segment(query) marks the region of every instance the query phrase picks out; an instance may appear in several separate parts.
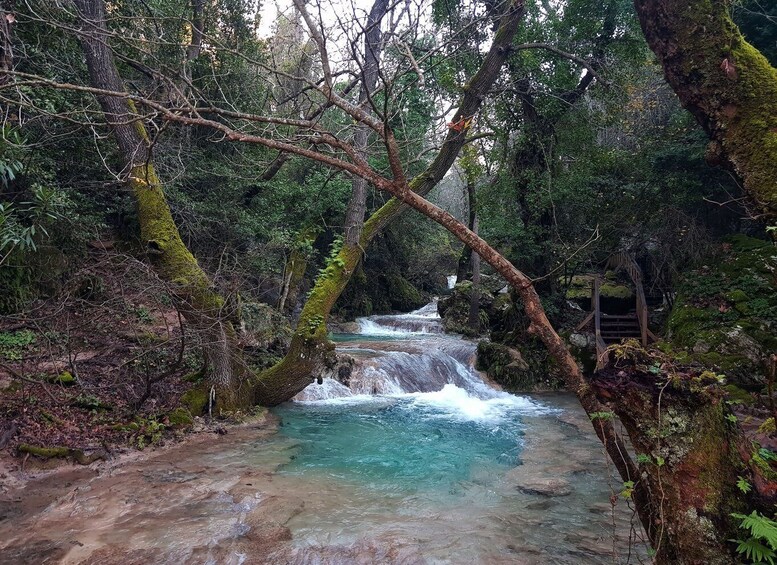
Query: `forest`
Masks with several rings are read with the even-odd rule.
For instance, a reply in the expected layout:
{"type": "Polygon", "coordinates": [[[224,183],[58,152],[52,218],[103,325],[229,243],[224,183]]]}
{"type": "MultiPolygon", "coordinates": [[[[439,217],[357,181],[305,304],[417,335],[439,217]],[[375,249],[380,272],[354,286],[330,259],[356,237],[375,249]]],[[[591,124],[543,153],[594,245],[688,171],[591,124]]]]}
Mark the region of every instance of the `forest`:
{"type": "Polygon", "coordinates": [[[777,554],[777,2],[758,0],[278,0],[0,0],[0,563],[324,563],[538,563],[776,564],[777,554]]]}

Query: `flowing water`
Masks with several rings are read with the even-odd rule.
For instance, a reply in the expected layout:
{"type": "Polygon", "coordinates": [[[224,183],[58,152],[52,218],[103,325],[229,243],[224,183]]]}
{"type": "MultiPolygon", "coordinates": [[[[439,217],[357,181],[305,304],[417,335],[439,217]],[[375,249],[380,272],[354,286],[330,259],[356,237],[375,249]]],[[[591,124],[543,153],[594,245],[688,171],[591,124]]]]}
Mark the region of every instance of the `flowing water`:
{"type": "Polygon", "coordinates": [[[0,563],[457,563],[602,563],[627,562],[631,514],[621,499],[613,509],[609,498],[619,490],[584,414],[569,395],[514,396],[490,387],[472,367],[476,344],[441,333],[435,303],[410,314],[360,319],[360,334],[334,336],[340,352],[355,358],[354,369],[346,384],[330,379],[310,386],[293,401],[272,411],[275,426],[243,427],[222,436],[208,435],[139,460],[42,477],[0,499],[0,563]]]}

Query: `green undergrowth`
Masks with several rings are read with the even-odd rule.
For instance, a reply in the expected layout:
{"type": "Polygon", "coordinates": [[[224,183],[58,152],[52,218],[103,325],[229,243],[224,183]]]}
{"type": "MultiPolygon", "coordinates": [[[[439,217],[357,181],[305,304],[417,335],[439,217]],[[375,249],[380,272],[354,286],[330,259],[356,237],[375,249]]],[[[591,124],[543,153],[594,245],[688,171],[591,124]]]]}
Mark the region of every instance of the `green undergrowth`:
{"type": "Polygon", "coordinates": [[[737,234],[729,238],[699,266],[684,275],[673,310],[668,321],[669,339],[672,346],[678,349],[683,361],[696,361],[723,371],[736,385],[751,389],[759,387],[763,384],[766,354],[777,350],[777,249],[769,242],[737,234]]]}
{"type": "Polygon", "coordinates": [[[16,361],[22,359],[24,353],[27,348],[36,342],[36,334],[29,330],[18,330],[20,331],[0,332],[0,360],[16,361]]]}

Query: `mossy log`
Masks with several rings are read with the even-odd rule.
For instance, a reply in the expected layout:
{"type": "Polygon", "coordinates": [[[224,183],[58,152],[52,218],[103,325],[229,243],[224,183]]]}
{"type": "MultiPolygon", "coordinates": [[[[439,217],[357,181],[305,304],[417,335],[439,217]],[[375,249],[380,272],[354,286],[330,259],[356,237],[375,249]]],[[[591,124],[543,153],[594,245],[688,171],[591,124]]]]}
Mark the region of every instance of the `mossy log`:
{"type": "Polygon", "coordinates": [[[27,444],[20,444],[17,448],[19,452],[28,454],[45,459],[58,458],[71,458],[78,463],[82,465],[88,465],[98,460],[108,460],[109,454],[103,449],[98,450],[88,455],[84,454],[83,450],[59,446],[44,447],[27,444]]]}
{"type": "Polygon", "coordinates": [[[711,139],[707,154],[708,161],[713,164],[727,164],[741,177],[745,191],[754,200],[759,211],[773,218],[777,215],[777,176],[774,171],[777,160],[777,72],[763,55],[746,41],[730,17],[730,0],[635,0],[635,4],[646,39],[663,67],[666,79],[677,94],[684,107],[692,113],[711,139]]]}

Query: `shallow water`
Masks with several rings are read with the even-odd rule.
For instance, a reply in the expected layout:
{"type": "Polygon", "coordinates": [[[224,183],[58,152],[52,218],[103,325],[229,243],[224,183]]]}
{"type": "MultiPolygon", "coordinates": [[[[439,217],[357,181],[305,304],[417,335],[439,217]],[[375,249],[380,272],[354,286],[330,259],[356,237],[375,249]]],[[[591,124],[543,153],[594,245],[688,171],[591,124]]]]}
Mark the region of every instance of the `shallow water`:
{"type": "Polygon", "coordinates": [[[274,423],[236,429],[222,437],[209,434],[136,461],[124,461],[92,469],[77,469],[32,480],[22,492],[9,490],[0,497],[0,563],[325,563],[329,564],[370,563],[608,563],[628,561],[630,513],[622,499],[612,508],[609,498],[620,490],[583,412],[570,395],[514,396],[490,388],[471,367],[474,344],[454,337],[434,335],[435,314],[431,307],[408,315],[370,320],[372,333],[340,341],[339,350],[357,359],[349,386],[327,379],[323,385],[312,385],[295,401],[273,410],[274,423]],[[426,318],[406,330],[409,319],[426,318]],[[387,341],[380,327],[395,333],[387,341]]]}

